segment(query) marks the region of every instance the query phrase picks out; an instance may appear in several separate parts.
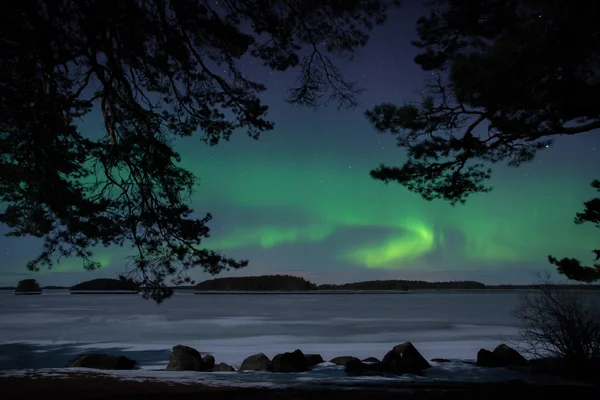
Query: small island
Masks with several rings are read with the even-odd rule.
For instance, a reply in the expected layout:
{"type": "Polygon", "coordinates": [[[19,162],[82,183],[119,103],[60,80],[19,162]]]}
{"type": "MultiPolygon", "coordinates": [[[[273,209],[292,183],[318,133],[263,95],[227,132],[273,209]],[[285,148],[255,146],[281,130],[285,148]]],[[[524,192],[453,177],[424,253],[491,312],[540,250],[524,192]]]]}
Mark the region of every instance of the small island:
{"type": "Polygon", "coordinates": [[[285,275],[265,275],[261,276],[233,277],[212,279],[197,284],[194,288],[197,292],[216,291],[243,291],[264,292],[279,291],[294,292],[313,291],[317,289],[317,285],[300,277],[285,275]]]}
{"type": "Polygon", "coordinates": [[[99,278],[79,283],[70,288],[70,294],[137,294],[139,291],[139,286],[135,281],[127,279],[99,278]]]}
{"type": "Polygon", "coordinates": [[[35,279],[27,279],[19,281],[14,293],[17,295],[42,295],[42,289],[38,283],[35,279]]]}

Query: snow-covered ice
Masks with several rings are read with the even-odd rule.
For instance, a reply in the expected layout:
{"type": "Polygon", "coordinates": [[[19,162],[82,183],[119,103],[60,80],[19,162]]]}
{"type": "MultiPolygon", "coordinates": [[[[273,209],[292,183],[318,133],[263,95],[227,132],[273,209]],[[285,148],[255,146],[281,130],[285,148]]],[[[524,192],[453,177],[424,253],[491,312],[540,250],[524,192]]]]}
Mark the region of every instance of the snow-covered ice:
{"type": "Polygon", "coordinates": [[[338,387],[380,383],[423,382],[447,382],[451,381],[468,382],[499,382],[517,380],[533,383],[559,384],[563,381],[543,376],[529,374],[523,371],[500,368],[492,368],[484,369],[456,360],[449,363],[433,364],[432,368],[426,370],[423,376],[407,375],[396,377],[354,377],[346,376],[342,367],[327,362],[316,367],[310,372],[278,374],[260,371],[232,372],[192,372],[188,371],[176,372],[162,370],[148,366],[137,370],[117,371],[102,371],[83,368],[57,368],[8,370],[0,371],[0,377],[26,376],[32,379],[39,377],[68,378],[73,377],[75,373],[89,373],[103,375],[122,380],[129,380],[141,382],[149,380],[181,384],[202,384],[210,386],[261,387],[273,387],[282,388],[287,387],[326,386],[334,384],[338,387]]]}
{"type": "MultiPolygon", "coordinates": [[[[209,380],[213,384],[256,382],[256,378],[245,374],[211,373],[170,373],[154,370],[166,367],[172,345],[181,344],[191,346],[203,353],[212,353],[218,362],[228,363],[237,369],[245,357],[261,351],[271,358],[277,353],[299,349],[306,353],[320,353],[325,360],[344,355],[380,358],[396,344],[410,340],[425,358],[449,358],[457,362],[435,365],[422,379],[470,379],[475,380],[516,379],[513,371],[495,370],[487,372],[458,360],[474,360],[480,347],[492,349],[501,342],[514,343],[518,337],[518,321],[512,316],[520,295],[515,292],[416,292],[411,294],[309,295],[194,295],[179,293],[160,305],[129,295],[66,295],[60,291],[48,291],[40,296],[15,296],[10,292],[0,293],[0,369],[2,373],[21,373],[28,369],[44,369],[45,373],[61,374],[69,359],[82,352],[105,352],[125,355],[138,361],[139,370],[118,373],[124,377],[153,377],[158,374],[165,379],[209,380]]],[[[351,379],[366,379],[344,377],[343,368],[327,363],[308,373],[287,375],[263,373],[259,381],[268,382],[290,380],[296,383],[351,379]]],[[[397,379],[418,379],[412,376],[397,379]]]]}

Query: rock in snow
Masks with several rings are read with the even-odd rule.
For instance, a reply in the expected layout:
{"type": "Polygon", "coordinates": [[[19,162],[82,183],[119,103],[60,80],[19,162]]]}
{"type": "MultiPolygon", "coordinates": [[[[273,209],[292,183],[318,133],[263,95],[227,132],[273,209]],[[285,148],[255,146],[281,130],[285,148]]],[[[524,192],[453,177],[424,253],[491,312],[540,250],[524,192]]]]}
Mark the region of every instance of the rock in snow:
{"type": "Polygon", "coordinates": [[[485,349],[480,350],[477,355],[477,366],[486,367],[498,367],[521,366],[526,365],[527,361],[519,352],[504,344],[500,344],[491,352],[485,349]]]}
{"type": "Polygon", "coordinates": [[[268,370],[274,372],[304,372],[309,370],[309,366],[305,357],[301,350],[298,349],[293,352],[288,352],[276,355],[272,360],[269,366],[268,370]]]}
{"type": "Polygon", "coordinates": [[[323,363],[324,361],[321,355],[319,354],[305,354],[305,357],[309,367],[313,367],[316,365],[323,363]]]}
{"type": "Polygon", "coordinates": [[[354,359],[348,361],[345,366],[345,371],[347,375],[352,376],[374,376],[381,375],[385,374],[384,367],[381,362],[373,363],[367,363],[363,362],[358,359],[354,359]]]}
{"type": "Polygon", "coordinates": [[[207,370],[211,370],[214,368],[215,364],[215,358],[211,354],[207,354],[202,357],[203,364],[204,363],[206,371],[207,370]]]}
{"type": "Polygon", "coordinates": [[[344,366],[346,365],[348,361],[354,360],[358,360],[361,361],[357,358],[352,356],[342,356],[338,357],[335,357],[329,361],[335,364],[344,366]]]}
{"type": "Polygon", "coordinates": [[[391,373],[399,375],[404,374],[420,374],[424,370],[430,368],[431,366],[416,349],[411,342],[406,342],[396,346],[385,355],[382,361],[383,367],[385,371],[391,373]]]}
{"type": "Polygon", "coordinates": [[[206,371],[211,369],[214,365],[214,357],[212,360],[213,364],[209,366],[209,365],[205,363],[200,353],[196,350],[190,347],[182,345],[177,345],[173,347],[167,368],[168,371],[206,371]]]}
{"type": "Polygon", "coordinates": [[[214,366],[213,371],[216,372],[235,372],[235,369],[231,366],[225,363],[221,363],[219,364],[214,366]]]}
{"type": "Polygon", "coordinates": [[[270,362],[268,357],[262,353],[258,353],[250,356],[245,359],[239,369],[239,371],[243,371],[250,370],[248,371],[264,370],[268,370],[270,362]]]}

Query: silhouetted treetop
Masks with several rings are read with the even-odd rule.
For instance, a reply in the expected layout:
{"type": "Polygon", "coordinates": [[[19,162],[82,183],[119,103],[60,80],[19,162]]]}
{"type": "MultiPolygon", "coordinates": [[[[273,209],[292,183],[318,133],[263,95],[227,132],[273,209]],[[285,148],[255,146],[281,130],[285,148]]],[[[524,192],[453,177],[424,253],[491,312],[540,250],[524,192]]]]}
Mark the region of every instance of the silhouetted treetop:
{"type": "MultiPolygon", "coordinates": [[[[558,271],[571,279],[588,283],[600,280],[600,249],[596,249],[591,252],[594,253],[593,262],[593,266],[584,266],[578,259],[566,257],[559,260],[556,257],[550,256],[548,258],[550,262],[558,267],[558,271]]],[[[584,203],[584,210],[576,214],[575,221],[576,224],[583,224],[587,222],[594,224],[596,228],[600,228],[600,197],[596,197],[584,203]]],[[[592,184],[593,188],[600,192],[600,180],[594,180],[592,184]]]]}
{"type": "MultiPolygon", "coordinates": [[[[388,103],[381,104],[366,112],[366,116],[379,132],[392,134],[396,137],[398,146],[407,149],[408,160],[400,167],[381,165],[370,172],[372,178],[386,182],[397,182],[428,200],[442,199],[452,204],[464,203],[471,194],[490,191],[491,164],[503,161],[512,168],[533,160],[537,152],[550,146],[555,135],[574,135],[597,130],[600,126],[600,27],[596,16],[600,14],[600,2],[549,0],[431,0],[431,14],[418,20],[418,39],[413,45],[422,50],[414,61],[430,73],[421,102],[399,105],[388,103]]],[[[548,259],[570,278],[590,282],[600,278],[600,266],[583,267],[580,261],[572,258],[557,259],[551,255],[548,259]]],[[[576,223],[591,222],[598,226],[600,197],[585,203],[585,211],[577,215],[576,223]]]]}
{"type": "Polygon", "coordinates": [[[554,135],[572,135],[600,128],[600,27],[595,16],[600,13],[600,3],[579,1],[499,0],[432,0],[431,14],[418,20],[418,40],[413,44],[422,51],[415,59],[422,69],[431,73],[420,102],[402,105],[380,104],[367,112],[367,117],[378,131],[390,133],[396,137],[399,146],[407,149],[408,160],[400,167],[382,165],[370,173],[373,178],[387,182],[396,181],[429,200],[440,198],[452,203],[463,202],[473,193],[489,191],[490,163],[505,162],[510,166],[518,166],[533,159],[537,151],[549,147],[554,135]]]}
{"type": "Polygon", "coordinates": [[[210,2],[194,0],[51,0],[5,1],[0,14],[0,131],[0,201],[7,206],[0,219],[12,229],[9,236],[31,235],[45,239],[44,251],[27,265],[33,271],[44,265],[51,267],[55,258],[76,256],[87,270],[100,267],[92,258],[92,247],[131,244],[136,251],[130,273],[143,283],[145,296],[160,300],[173,293],[163,282],[169,277],[174,285],[191,281],[185,272],[198,265],[211,274],[246,266],[248,261],[229,259],[214,251],[202,248],[202,240],[209,236],[210,213],[199,217],[187,206],[197,178],[179,165],[180,157],[173,148],[174,139],[198,133],[201,140],[212,146],[229,138],[234,130],[244,130],[253,138],[275,126],[266,116],[268,107],[258,97],[267,87],[244,74],[243,65],[254,59],[268,68],[281,71],[298,66],[298,82],[290,89],[288,102],[316,107],[324,99],[338,101],[341,106],[356,106],[356,93],[361,89],[343,76],[331,57],[351,58],[355,51],[366,43],[370,29],[384,21],[389,7],[397,4],[395,0],[263,0],[243,1],[225,0],[210,2]],[[106,134],[82,132],[77,123],[89,113],[101,115],[106,134]]]}

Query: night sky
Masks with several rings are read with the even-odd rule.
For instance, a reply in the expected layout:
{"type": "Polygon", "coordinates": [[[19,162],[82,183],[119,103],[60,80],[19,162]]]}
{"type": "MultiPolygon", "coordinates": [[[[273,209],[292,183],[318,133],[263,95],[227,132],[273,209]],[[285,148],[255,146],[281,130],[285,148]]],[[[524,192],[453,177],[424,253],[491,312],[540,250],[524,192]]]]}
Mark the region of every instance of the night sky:
{"type": "MultiPolygon", "coordinates": [[[[224,273],[219,276],[255,275],[277,273],[302,276],[317,283],[333,283],[377,279],[476,280],[486,283],[532,283],[539,271],[555,271],[546,259],[547,255],[579,257],[586,265],[592,261],[592,249],[597,247],[597,229],[590,225],[575,225],[572,220],[584,201],[596,196],[589,183],[598,176],[600,144],[598,132],[570,137],[558,137],[554,145],[539,154],[533,162],[516,169],[498,165],[493,166],[492,193],[471,196],[465,205],[452,206],[440,200],[428,202],[397,184],[386,185],[369,177],[369,171],[382,163],[400,165],[404,160],[404,150],[397,148],[393,137],[378,134],[365,118],[364,111],[381,102],[401,103],[420,99],[420,91],[426,75],[413,61],[416,50],[409,43],[415,39],[415,23],[422,10],[406,2],[403,8],[391,14],[387,24],[374,32],[369,43],[351,63],[341,64],[345,77],[358,80],[367,89],[360,97],[361,104],[355,110],[338,110],[336,103],[315,110],[290,106],[284,102],[285,91],[294,81],[293,71],[272,74],[257,62],[244,61],[243,70],[251,77],[268,85],[263,99],[270,107],[268,117],[276,123],[275,130],[263,134],[257,142],[241,132],[215,147],[209,147],[193,137],[177,142],[185,167],[191,169],[201,180],[191,204],[199,214],[212,213],[212,237],[206,243],[207,248],[220,249],[229,257],[249,259],[251,264],[245,269],[224,273]]],[[[129,248],[99,248],[94,255],[105,265],[100,272],[83,272],[81,261],[73,258],[62,262],[51,271],[28,273],[24,264],[37,254],[41,241],[31,238],[0,238],[0,248],[4,261],[0,276],[0,285],[12,285],[26,277],[35,277],[44,285],[67,285],[98,277],[113,277],[124,268],[129,248]]],[[[102,134],[103,124],[96,114],[83,121],[80,127],[90,134],[102,134]]],[[[197,280],[210,279],[199,270],[190,275],[197,280]]]]}

